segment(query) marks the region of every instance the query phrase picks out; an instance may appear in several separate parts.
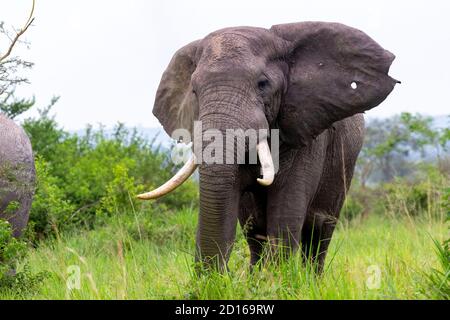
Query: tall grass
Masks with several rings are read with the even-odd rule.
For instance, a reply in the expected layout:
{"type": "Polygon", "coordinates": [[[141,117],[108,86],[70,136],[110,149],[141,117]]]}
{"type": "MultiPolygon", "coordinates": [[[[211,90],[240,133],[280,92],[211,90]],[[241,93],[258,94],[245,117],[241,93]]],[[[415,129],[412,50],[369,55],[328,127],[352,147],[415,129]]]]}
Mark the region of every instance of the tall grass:
{"type": "MultiPolygon", "coordinates": [[[[444,299],[449,300],[450,298],[450,234],[447,232],[447,237],[442,243],[435,239],[433,239],[435,249],[439,262],[439,267],[431,269],[431,272],[425,273],[427,281],[427,285],[424,291],[425,295],[430,298],[444,299]]],[[[445,190],[441,208],[446,211],[446,220],[448,224],[450,221],[450,188],[446,188],[445,190]]],[[[448,226],[448,230],[450,231],[450,226],[448,226]]]]}
{"type": "Polygon", "coordinates": [[[441,242],[447,233],[443,221],[423,218],[391,218],[375,215],[365,220],[339,225],[330,247],[324,274],[318,277],[308,266],[303,265],[300,255],[295,255],[277,265],[266,265],[251,272],[249,266],[249,252],[244,238],[240,230],[229,264],[229,271],[198,276],[195,272],[193,255],[196,214],[193,210],[186,209],[171,214],[158,212],[117,215],[106,225],[96,230],[62,234],[57,238],[42,243],[30,253],[28,265],[33,272],[48,271],[50,276],[45,279],[37,292],[0,291],[1,299],[26,298],[49,299],[368,299],[418,299],[427,297],[423,291],[425,278],[421,271],[438,266],[437,258],[433,251],[433,243],[430,236],[441,242]],[[74,266],[80,270],[80,288],[68,289],[74,266]]]}

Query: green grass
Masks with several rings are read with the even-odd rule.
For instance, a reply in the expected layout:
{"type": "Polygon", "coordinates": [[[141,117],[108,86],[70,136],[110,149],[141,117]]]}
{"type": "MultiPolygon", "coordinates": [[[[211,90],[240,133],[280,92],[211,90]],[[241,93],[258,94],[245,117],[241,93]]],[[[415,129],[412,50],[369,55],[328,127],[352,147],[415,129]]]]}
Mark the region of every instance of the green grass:
{"type": "Polygon", "coordinates": [[[374,215],[363,221],[357,221],[346,225],[340,224],[333,239],[327,259],[325,273],[319,277],[301,263],[301,258],[297,255],[276,266],[268,266],[253,272],[249,272],[249,252],[240,230],[229,264],[230,270],[224,274],[214,273],[198,277],[194,275],[193,258],[196,218],[196,213],[190,210],[183,210],[176,213],[155,213],[151,215],[118,215],[102,227],[92,231],[81,231],[77,234],[63,234],[54,240],[43,242],[29,253],[28,266],[31,272],[48,271],[48,275],[36,291],[0,291],[0,299],[202,299],[423,299],[424,273],[439,266],[433,240],[442,241],[447,235],[446,225],[440,221],[402,219],[388,218],[374,215]],[[81,270],[80,289],[68,290],[66,283],[72,279],[70,265],[81,270]],[[372,281],[375,288],[368,288],[367,283],[376,274],[379,269],[379,283],[372,281]]]}

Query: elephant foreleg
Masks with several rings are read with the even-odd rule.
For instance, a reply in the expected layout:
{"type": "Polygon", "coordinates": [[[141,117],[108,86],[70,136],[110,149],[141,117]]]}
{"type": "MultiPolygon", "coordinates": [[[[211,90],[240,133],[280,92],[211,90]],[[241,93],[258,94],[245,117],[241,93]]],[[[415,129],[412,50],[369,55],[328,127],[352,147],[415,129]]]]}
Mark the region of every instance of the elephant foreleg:
{"type": "Polygon", "coordinates": [[[288,255],[297,251],[300,246],[302,230],[311,202],[317,190],[323,168],[326,145],[327,139],[326,135],[320,135],[312,145],[284,155],[280,151],[280,171],[277,176],[273,185],[268,188],[267,207],[267,228],[269,240],[271,244],[271,252],[275,254],[277,259],[280,254],[284,255],[288,255]],[[289,168],[283,167],[282,163],[292,163],[289,168]]]}
{"type": "Polygon", "coordinates": [[[302,231],[302,250],[305,263],[310,263],[320,274],[323,270],[326,256],[336,224],[337,218],[324,212],[322,212],[316,209],[312,209],[312,213],[305,222],[302,231]]]}
{"type": "Polygon", "coordinates": [[[334,125],[335,130],[329,130],[330,138],[330,144],[328,145],[325,164],[320,183],[316,194],[308,211],[308,215],[305,221],[302,232],[302,246],[305,259],[311,261],[316,267],[319,272],[323,271],[327,251],[342,207],[351,182],[357,157],[362,146],[363,138],[362,129],[364,126],[364,120],[361,114],[339,122],[334,125]]]}
{"type": "Polygon", "coordinates": [[[239,221],[249,246],[250,254],[250,261],[252,266],[256,265],[261,258],[267,241],[266,216],[265,214],[266,200],[266,196],[260,192],[245,192],[241,198],[240,204],[239,221]]]}

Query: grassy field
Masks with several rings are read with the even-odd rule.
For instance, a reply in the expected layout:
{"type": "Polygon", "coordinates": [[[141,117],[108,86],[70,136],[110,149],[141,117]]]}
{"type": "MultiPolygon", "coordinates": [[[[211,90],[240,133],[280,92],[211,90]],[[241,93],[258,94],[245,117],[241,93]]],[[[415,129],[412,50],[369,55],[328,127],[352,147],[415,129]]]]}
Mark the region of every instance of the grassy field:
{"type": "Polygon", "coordinates": [[[442,241],[448,231],[442,221],[426,219],[419,220],[388,218],[374,215],[363,221],[355,221],[349,224],[340,224],[331,244],[325,272],[320,278],[303,266],[298,255],[276,267],[271,266],[255,272],[249,272],[249,253],[244,239],[240,230],[229,265],[230,271],[225,274],[214,274],[198,277],[193,273],[193,258],[196,218],[196,213],[190,210],[184,210],[173,214],[129,215],[118,215],[96,230],[62,235],[56,239],[44,242],[30,252],[27,265],[32,273],[46,271],[49,275],[33,290],[0,292],[0,299],[32,298],[37,299],[418,299],[423,298],[424,282],[423,274],[437,265],[432,238],[442,241]],[[67,283],[77,286],[76,270],[80,271],[79,289],[68,290],[67,283]]]}

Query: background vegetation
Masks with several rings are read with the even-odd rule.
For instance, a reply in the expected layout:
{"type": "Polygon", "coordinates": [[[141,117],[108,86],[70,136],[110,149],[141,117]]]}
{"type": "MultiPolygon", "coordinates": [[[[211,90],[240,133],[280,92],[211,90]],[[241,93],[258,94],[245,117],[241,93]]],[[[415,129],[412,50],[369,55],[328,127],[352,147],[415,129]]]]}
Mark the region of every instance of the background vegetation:
{"type": "MultiPolygon", "coordinates": [[[[249,272],[249,253],[242,232],[238,231],[236,244],[226,273],[195,274],[193,255],[198,201],[198,186],[193,178],[170,195],[154,202],[136,202],[134,195],[163,183],[177,168],[169,161],[168,150],[120,123],[112,130],[88,126],[82,134],[71,133],[60,127],[50,113],[57,101],[55,97],[48,107],[40,109],[38,116],[20,121],[31,140],[35,154],[38,181],[28,227],[21,239],[12,238],[10,224],[0,220],[0,299],[174,299],[256,299],[450,299],[450,251],[448,222],[450,214],[450,170],[448,118],[437,119],[406,113],[387,119],[372,120],[367,123],[366,139],[327,259],[324,274],[318,277],[308,265],[304,266],[300,255],[295,255],[278,265],[262,265],[254,272],[249,272]]],[[[16,98],[15,87],[28,79],[17,75],[19,71],[32,67],[31,63],[10,55],[10,50],[0,57],[0,111],[13,119],[35,106],[34,99],[16,98]]],[[[0,33],[17,40],[32,23],[33,9],[27,22],[17,33],[9,33],[0,22],[0,33]]]]}
{"type": "MultiPolygon", "coordinates": [[[[444,221],[448,218],[449,178],[448,127],[435,127],[432,118],[405,113],[383,121],[373,120],[368,122],[366,143],[360,157],[351,189],[341,214],[341,219],[328,258],[325,274],[318,278],[296,255],[278,267],[264,266],[260,272],[248,273],[248,249],[240,230],[228,273],[197,277],[194,273],[193,258],[198,194],[196,181],[192,179],[171,195],[154,202],[137,202],[133,195],[162,183],[177,169],[169,160],[169,151],[120,124],[112,130],[89,127],[80,135],[64,131],[50,114],[57,98],[49,106],[40,110],[38,117],[25,119],[22,123],[32,142],[36,159],[38,182],[28,228],[22,240],[11,238],[7,223],[0,224],[0,256],[2,260],[3,279],[0,283],[0,298],[280,298],[285,299],[322,298],[449,298],[449,268],[448,231],[444,221]],[[73,265],[80,270],[80,288],[68,290],[73,265]],[[17,267],[18,275],[12,276],[7,273],[12,265],[17,267]]],[[[34,101],[22,100],[13,117],[33,106],[34,101]]],[[[0,110],[12,110],[11,104],[0,104],[0,110]]]]}

